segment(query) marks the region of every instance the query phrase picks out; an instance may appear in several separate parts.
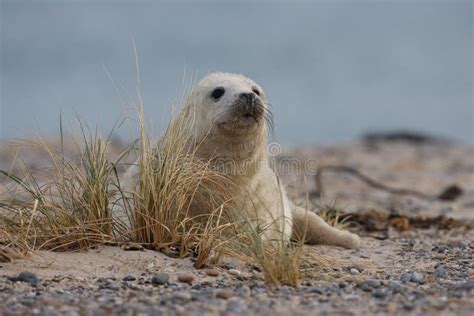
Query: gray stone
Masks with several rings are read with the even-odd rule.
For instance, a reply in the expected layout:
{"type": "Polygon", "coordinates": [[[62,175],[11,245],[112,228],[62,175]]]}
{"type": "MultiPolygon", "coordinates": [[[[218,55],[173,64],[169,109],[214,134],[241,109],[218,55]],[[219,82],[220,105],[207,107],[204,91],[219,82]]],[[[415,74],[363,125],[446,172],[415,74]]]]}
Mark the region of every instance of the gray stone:
{"type": "Polygon", "coordinates": [[[367,279],[361,283],[364,284],[364,283],[368,285],[368,286],[372,288],[376,288],[380,287],[382,283],[381,282],[380,280],[374,279],[367,279]]]}
{"type": "Polygon", "coordinates": [[[412,275],[414,275],[410,272],[406,272],[408,273],[404,273],[400,278],[400,281],[404,283],[410,282],[412,278],[412,275]]]}
{"type": "Polygon", "coordinates": [[[39,280],[37,276],[33,273],[28,271],[23,271],[22,273],[21,271],[17,277],[9,277],[9,280],[13,282],[22,282],[29,283],[31,286],[36,287],[38,286],[39,280]]]}
{"type": "Polygon", "coordinates": [[[111,290],[116,291],[120,289],[120,288],[121,287],[116,284],[111,282],[107,284],[106,287],[107,288],[111,290]]]}
{"type": "Polygon", "coordinates": [[[421,273],[415,272],[412,275],[411,280],[412,282],[417,283],[422,283],[423,281],[423,275],[421,273]]]}
{"type": "Polygon", "coordinates": [[[377,298],[384,298],[388,296],[389,295],[389,291],[385,288],[376,288],[372,293],[373,296],[377,298]]]}
{"type": "Polygon", "coordinates": [[[152,277],[151,282],[154,285],[163,285],[167,284],[167,283],[169,279],[169,274],[165,273],[160,273],[157,275],[152,277]]]}
{"type": "Polygon", "coordinates": [[[438,278],[447,279],[448,277],[446,272],[443,267],[439,266],[441,267],[436,268],[436,269],[433,274],[438,278]]]}
{"type": "Polygon", "coordinates": [[[474,280],[470,280],[466,282],[461,285],[461,288],[466,291],[470,291],[474,290],[474,280]]]}
{"type": "Polygon", "coordinates": [[[397,281],[390,280],[392,281],[389,281],[387,286],[388,288],[389,289],[393,291],[393,293],[401,293],[405,292],[406,288],[401,284],[397,281]]]}

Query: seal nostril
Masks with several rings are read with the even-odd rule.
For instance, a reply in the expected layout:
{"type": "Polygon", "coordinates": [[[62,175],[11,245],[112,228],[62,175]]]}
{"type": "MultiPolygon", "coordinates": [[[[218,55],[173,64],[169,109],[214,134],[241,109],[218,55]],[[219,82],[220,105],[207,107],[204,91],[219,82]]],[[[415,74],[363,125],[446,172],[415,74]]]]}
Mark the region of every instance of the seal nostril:
{"type": "Polygon", "coordinates": [[[253,102],[256,98],[255,93],[251,92],[249,93],[241,93],[239,96],[239,98],[244,100],[248,103],[249,103],[253,102]]]}
{"type": "Polygon", "coordinates": [[[256,94],[256,95],[260,97],[260,95],[261,95],[259,90],[255,87],[253,87],[252,90],[252,92],[256,94]]]}

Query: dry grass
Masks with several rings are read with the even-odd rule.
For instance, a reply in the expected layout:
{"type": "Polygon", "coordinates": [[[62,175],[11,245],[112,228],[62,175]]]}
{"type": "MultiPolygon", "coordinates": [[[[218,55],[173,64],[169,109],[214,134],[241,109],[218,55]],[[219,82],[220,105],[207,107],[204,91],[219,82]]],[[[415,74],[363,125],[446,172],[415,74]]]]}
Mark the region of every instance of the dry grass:
{"type": "Polygon", "coordinates": [[[23,249],[44,249],[68,251],[87,248],[113,240],[113,225],[109,200],[112,194],[110,189],[113,185],[114,175],[114,165],[107,160],[107,150],[109,141],[101,139],[97,135],[82,129],[83,136],[80,140],[75,142],[76,150],[76,156],[68,158],[63,153],[62,146],[58,149],[50,145],[43,139],[22,144],[47,153],[51,166],[41,172],[32,172],[22,161],[17,162],[22,166],[23,172],[21,177],[2,170],[0,172],[16,185],[15,189],[10,192],[10,197],[2,199],[0,217],[0,244],[5,247],[13,243],[23,249]]]}
{"type": "Polygon", "coordinates": [[[323,203],[318,207],[319,215],[322,219],[330,225],[339,229],[346,229],[355,223],[350,220],[350,215],[346,215],[344,211],[337,205],[337,201],[333,201],[332,203],[328,204],[323,203]]]}
{"type": "Polygon", "coordinates": [[[231,253],[243,260],[257,267],[262,271],[266,284],[277,286],[283,284],[294,286],[298,286],[302,276],[301,267],[303,263],[303,247],[302,243],[290,243],[286,236],[282,235],[280,239],[268,241],[263,238],[263,231],[258,231],[252,223],[245,221],[238,225],[239,238],[232,244],[231,253]]]}
{"type": "Polygon", "coordinates": [[[136,154],[138,158],[138,179],[136,184],[130,191],[126,192],[127,200],[122,204],[126,206],[130,220],[134,239],[138,242],[155,249],[165,250],[173,246],[179,248],[179,256],[185,256],[198,245],[198,265],[202,265],[211,252],[209,243],[217,238],[214,234],[222,230],[214,222],[224,223],[224,215],[221,211],[217,219],[213,214],[217,211],[231,204],[231,182],[227,177],[213,169],[209,162],[196,157],[196,147],[192,145],[191,123],[186,116],[189,108],[185,105],[184,109],[176,118],[172,119],[168,127],[158,142],[154,144],[148,135],[142,110],[140,110],[140,117],[141,133],[136,154]]]}

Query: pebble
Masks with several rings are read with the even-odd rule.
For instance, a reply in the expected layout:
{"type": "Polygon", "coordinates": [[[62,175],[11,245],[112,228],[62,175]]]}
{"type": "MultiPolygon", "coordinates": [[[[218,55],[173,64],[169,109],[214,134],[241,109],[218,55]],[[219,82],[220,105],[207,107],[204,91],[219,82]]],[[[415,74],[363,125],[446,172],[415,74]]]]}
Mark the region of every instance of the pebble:
{"type": "Polygon", "coordinates": [[[188,273],[184,273],[178,274],[177,278],[179,282],[185,283],[189,283],[190,284],[194,282],[197,278],[196,277],[193,273],[189,272],[188,273]]]}
{"type": "Polygon", "coordinates": [[[391,290],[396,294],[397,293],[403,293],[405,291],[405,287],[402,285],[397,281],[390,280],[388,283],[387,287],[391,290]]]}
{"type": "Polygon", "coordinates": [[[400,281],[404,283],[410,282],[412,278],[412,274],[411,272],[407,272],[405,273],[400,277],[400,281]]]}
{"type": "Polygon", "coordinates": [[[443,267],[439,266],[441,267],[436,268],[436,269],[433,274],[437,277],[439,278],[446,279],[448,278],[447,274],[443,267]]]}
{"type": "Polygon", "coordinates": [[[373,290],[371,289],[378,288],[382,285],[380,284],[382,284],[380,280],[374,279],[367,279],[360,283],[359,287],[364,291],[369,292],[373,290]]]}
{"type": "Polygon", "coordinates": [[[354,268],[351,268],[350,270],[350,274],[353,275],[360,275],[360,271],[354,268]]]}
{"type": "Polygon", "coordinates": [[[241,275],[241,271],[240,271],[236,269],[230,269],[228,270],[229,274],[230,274],[234,276],[238,276],[237,277],[241,275]]]}
{"type": "Polygon", "coordinates": [[[192,298],[191,294],[187,292],[180,292],[182,291],[174,293],[173,298],[173,299],[183,301],[190,301],[192,298]]]}
{"type": "Polygon", "coordinates": [[[205,270],[205,273],[209,276],[216,277],[220,274],[218,270],[214,269],[209,269],[205,270]]]}
{"type": "Polygon", "coordinates": [[[128,275],[122,278],[124,279],[121,280],[126,281],[135,281],[136,279],[134,276],[128,275]]]}
{"type": "Polygon", "coordinates": [[[470,280],[466,282],[461,285],[461,288],[466,291],[470,291],[474,290],[474,280],[470,280]]]}
{"type": "Polygon", "coordinates": [[[322,294],[324,293],[326,289],[322,286],[314,286],[309,289],[309,291],[312,293],[322,294]]]}
{"type": "Polygon", "coordinates": [[[39,280],[37,276],[33,273],[28,271],[23,271],[22,273],[21,271],[17,277],[9,277],[8,279],[13,282],[23,282],[28,283],[33,287],[37,287],[39,280]]]}
{"type": "Polygon", "coordinates": [[[107,283],[106,288],[111,290],[116,291],[120,289],[120,288],[121,287],[116,284],[112,282],[108,282],[110,283],[107,283]]]}
{"type": "Polygon", "coordinates": [[[215,296],[218,298],[225,299],[227,300],[228,299],[234,295],[233,291],[229,289],[220,289],[215,292],[215,296]]]}
{"type": "MultiPolygon", "coordinates": [[[[152,277],[151,279],[151,283],[155,285],[163,285],[167,284],[167,283],[169,279],[169,275],[168,273],[164,273],[162,272],[157,275],[152,277]]],[[[179,280],[179,275],[178,278],[179,280]]]]}
{"type": "Polygon", "coordinates": [[[388,296],[389,292],[386,288],[376,288],[372,293],[373,296],[377,298],[383,298],[388,296]]]}
{"type": "Polygon", "coordinates": [[[411,280],[412,282],[417,283],[422,283],[423,281],[423,276],[422,274],[418,272],[414,272],[412,275],[411,280]]]}

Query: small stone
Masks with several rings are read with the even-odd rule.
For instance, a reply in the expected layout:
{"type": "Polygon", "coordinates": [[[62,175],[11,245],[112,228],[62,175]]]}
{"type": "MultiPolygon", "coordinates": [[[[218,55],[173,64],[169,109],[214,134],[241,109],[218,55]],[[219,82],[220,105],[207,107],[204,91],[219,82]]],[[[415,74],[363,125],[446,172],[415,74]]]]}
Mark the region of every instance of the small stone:
{"type": "Polygon", "coordinates": [[[324,293],[326,289],[322,286],[314,286],[309,289],[309,291],[312,293],[322,294],[324,293]]]}
{"type": "Polygon", "coordinates": [[[195,275],[194,274],[189,272],[190,273],[186,273],[178,274],[177,278],[179,282],[186,283],[192,284],[190,283],[192,283],[197,279],[195,275]]]}
{"type": "Polygon", "coordinates": [[[338,284],[339,288],[343,289],[347,287],[349,285],[345,282],[343,281],[338,284]]]}
{"type": "Polygon", "coordinates": [[[412,275],[411,280],[412,282],[417,283],[421,283],[423,280],[423,275],[421,273],[415,272],[412,275]]]}
{"type": "Polygon", "coordinates": [[[354,268],[351,268],[349,272],[350,272],[351,275],[360,275],[360,271],[354,268]]]}
{"type": "Polygon", "coordinates": [[[124,279],[121,280],[126,281],[135,281],[136,279],[134,276],[128,275],[122,278],[124,279]]]}
{"type": "Polygon", "coordinates": [[[169,279],[169,275],[168,273],[164,273],[162,272],[157,275],[152,277],[151,282],[152,284],[157,285],[163,285],[167,284],[167,283],[169,279]]]}
{"type": "Polygon", "coordinates": [[[228,273],[234,276],[239,276],[241,275],[241,271],[240,271],[236,269],[229,269],[228,271],[230,272],[228,273]]]}
{"type": "Polygon", "coordinates": [[[404,283],[410,282],[412,278],[412,273],[410,272],[406,272],[408,273],[404,273],[400,278],[400,281],[404,283]]]}
{"type": "Polygon", "coordinates": [[[474,290],[474,280],[470,280],[466,282],[461,285],[461,288],[466,291],[470,291],[474,290]]]}
{"type": "Polygon", "coordinates": [[[344,295],[341,297],[345,300],[350,301],[355,301],[359,299],[359,296],[355,294],[349,294],[348,295],[344,295]]]}
{"type": "Polygon", "coordinates": [[[215,296],[218,298],[224,299],[226,300],[230,298],[234,295],[233,291],[229,289],[220,289],[215,292],[215,296]]]}
{"type": "Polygon", "coordinates": [[[177,292],[173,295],[173,299],[183,301],[190,301],[192,298],[191,294],[187,292],[177,292]]]}
{"type": "Polygon", "coordinates": [[[373,288],[368,285],[368,284],[364,282],[359,285],[360,289],[366,292],[368,292],[372,291],[373,288]]]}
{"type": "Polygon", "coordinates": [[[439,278],[446,279],[448,278],[447,274],[443,267],[439,266],[441,267],[436,268],[436,269],[433,274],[437,277],[439,278]]]}
{"type": "Polygon", "coordinates": [[[381,286],[381,281],[376,279],[368,279],[364,281],[369,286],[373,288],[377,288],[381,286]]]}
{"type": "Polygon", "coordinates": [[[351,265],[349,268],[349,270],[354,269],[360,272],[363,272],[364,271],[364,267],[360,265],[354,264],[356,265],[351,265]]]}
{"type": "Polygon", "coordinates": [[[209,269],[205,270],[205,272],[208,276],[217,277],[219,275],[219,271],[215,269],[209,269]]]}
{"type": "Polygon", "coordinates": [[[389,289],[393,291],[393,293],[403,293],[405,291],[405,287],[403,286],[397,281],[390,280],[387,285],[389,289]]]}
{"type": "Polygon", "coordinates": [[[37,276],[33,273],[28,271],[23,271],[22,273],[21,271],[17,277],[9,277],[8,279],[13,282],[23,282],[28,283],[33,287],[37,287],[39,280],[37,276]]]}
{"type": "Polygon", "coordinates": [[[116,284],[112,282],[109,282],[106,286],[106,288],[111,290],[116,291],[120,289],[120,288],[121,287],[116,284]]]}
{"type": "Polygon", "coordinates": [[[377,288],[379,289],[375,289],[372,293],[373,296],[377,298],[382,298],[387,297],[389,293],[387,289],[385,288],[377,288]]]}
{"type": "Polygon", "coordinates": [[[359,284],[359,288],[366,292],[370,292],[371,291],[375,288],[379,288],[382,284],[383,283],[379,280],[375,279],[367,279],[360,283],[359,284]]]}

